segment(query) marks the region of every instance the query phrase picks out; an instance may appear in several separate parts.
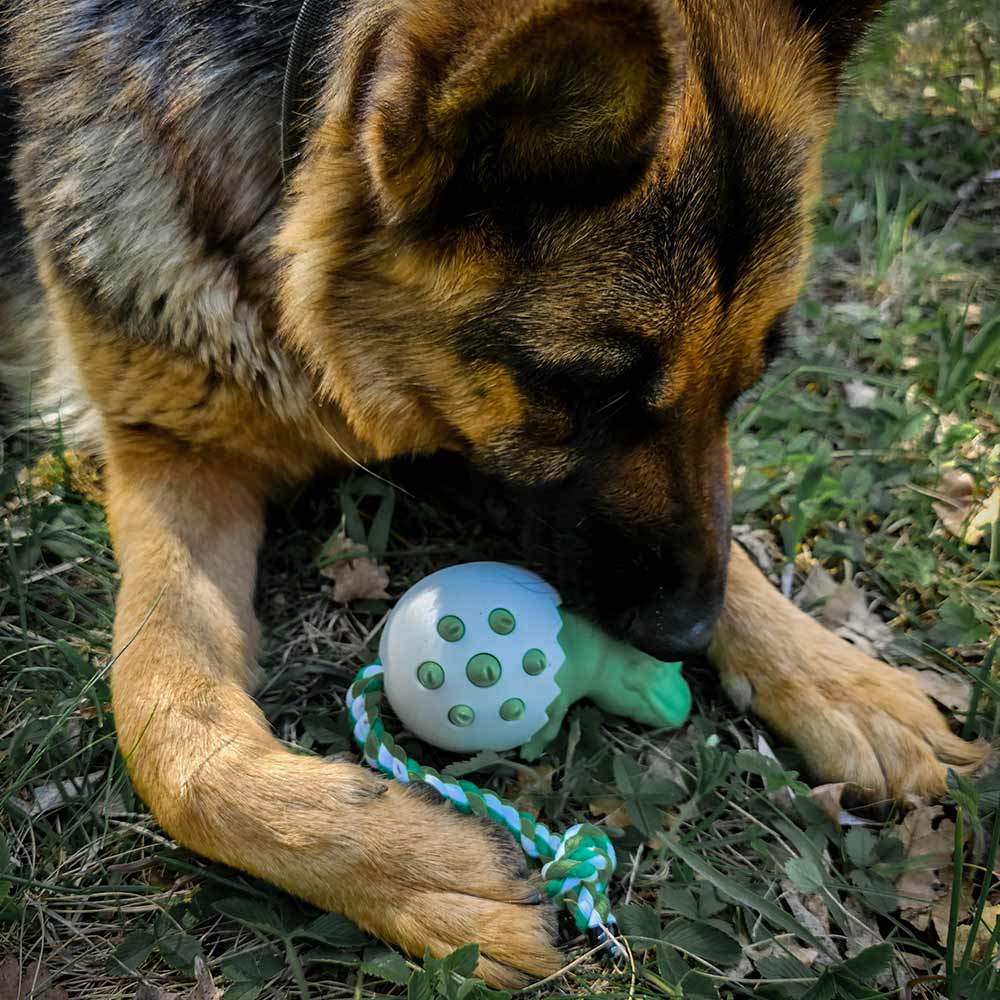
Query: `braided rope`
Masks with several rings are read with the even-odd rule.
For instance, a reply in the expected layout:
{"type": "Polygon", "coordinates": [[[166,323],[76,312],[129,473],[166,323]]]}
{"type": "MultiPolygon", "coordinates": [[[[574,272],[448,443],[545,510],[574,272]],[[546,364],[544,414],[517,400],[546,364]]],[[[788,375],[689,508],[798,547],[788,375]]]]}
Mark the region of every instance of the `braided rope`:
{"type": "Polygon", "coordinates": [[[543,861],[542,873],[547,894],[567,907],[579,931],[588,933],[599,942],[607,944],[616,955],[622,954],[611,930],[617,925],[607,895],[607,887],[616,866],[616,857],[612,844],[604,832],[591,824],[576,824],[559,837],[529,813],[517,810],[510,802],[467,781],[451,779],[429,767],[423,767],[407,755],[384,729],[380,709],[384,691],[383,668],[379,662],[361,669],[347,693],[347,704],[352,722],[354,736],[367,762],[382,773],[403,783],[421,783],[429,785],[461,812],[490,819],[507,829],[515,838],[529,857],[543,861]]]}

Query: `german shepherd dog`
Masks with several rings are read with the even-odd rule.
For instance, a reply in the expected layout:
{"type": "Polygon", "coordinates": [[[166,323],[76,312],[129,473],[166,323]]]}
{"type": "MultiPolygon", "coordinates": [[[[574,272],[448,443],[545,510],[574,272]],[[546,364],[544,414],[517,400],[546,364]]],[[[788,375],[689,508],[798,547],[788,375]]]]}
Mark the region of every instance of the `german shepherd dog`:
{"type": "Polygon", "coordinates": [[[107,511],[122,575],[114,633],[113,704],[120,745],[136,788],[167,832],[192,850],[257,875],[418,955],[479,941],[483,978],[507,986],[558,968],[550,914],[505,836],[354,765],[293,754],[274,738],[250,694],[257,676],[253,582],[267,496],[331,464],[453,450],[515,490],[532,548],[568,602],[647,651],[666,658],[706,648],[730,697],[798,746],[817,778],[857,782],[873,800],[942,793],[947,767],[973,769],[988,750],[959,740],[912,681],[833,636],[778,595],[730,538],[726,412],[774,358],[807,265],[811,214],[841,66],[878,4],[858,0],[330,0],[303,58],[287,163],[280,146],[285,71],[301,0],[5,0],[8,152],[4,157],[2,317],[6,342],[38,347],[48,394],[99,447],[106,465],[107,511]]]}

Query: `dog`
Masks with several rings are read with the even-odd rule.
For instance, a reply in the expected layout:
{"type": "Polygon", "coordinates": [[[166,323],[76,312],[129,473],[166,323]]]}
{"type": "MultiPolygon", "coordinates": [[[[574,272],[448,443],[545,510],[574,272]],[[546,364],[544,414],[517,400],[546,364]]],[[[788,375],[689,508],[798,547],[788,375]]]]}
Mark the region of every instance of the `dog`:
{"type": "Polygon", "coordinates": [[[841,67],[879,5],[865,0],[347,0],[335,2],[191,0],[8,0],[4,14],[7,142],[3,160],[0,310],[9,351],[78,434],[98,448],[106,465],[106,508],[122,576],[114,629],[113,704],[121,751],[136,789],[169,834],[191,849],[265,879],[419,956],[478,941],[481,977],[508,987],[559,968],[551,917],[509,838],[354,765],[293,754],[276,740],[250,695],[257,677],[253,583],[267,497],[328,465],[451,451],[504,482],[518,501],[531,560],[541,560],[568,603],[648,652],[666,659],[706,649],[730,698],[797,746],[818,779],[854,781],[874,800],[943,793],[947,769],[974,770],[988,749],[959,739],[912,681],[833,636],[776,592],[730,539],[727,411],[773,360],[807,267],[811,215],[841,67]]]}

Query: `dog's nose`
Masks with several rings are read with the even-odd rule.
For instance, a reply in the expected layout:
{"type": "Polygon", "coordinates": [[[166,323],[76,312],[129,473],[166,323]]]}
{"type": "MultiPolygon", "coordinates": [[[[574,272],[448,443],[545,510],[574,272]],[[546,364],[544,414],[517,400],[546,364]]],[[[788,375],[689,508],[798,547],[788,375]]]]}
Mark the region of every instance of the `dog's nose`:
{"type": "Polygon", "coordinates": [[[658,581],[638,595],[634,594],[624,619],[619,621],[619,634],[642,651],[660,660],[677,660],[704,652],[711,642],[723,605],[728,569],[728,526],[710,536],[702,533],[699,545],[674,535],[665,557],[639,577],[658,581]]]}
{"type": "Polygon", "coordinates": [[[704,652],[711,641],[722,607],[723,592],[721,586],[716,593],[697,592],[665,594],[629,612],[622,623],[626,640],[642,651],[660,660],[676,660],[704,652]]]}

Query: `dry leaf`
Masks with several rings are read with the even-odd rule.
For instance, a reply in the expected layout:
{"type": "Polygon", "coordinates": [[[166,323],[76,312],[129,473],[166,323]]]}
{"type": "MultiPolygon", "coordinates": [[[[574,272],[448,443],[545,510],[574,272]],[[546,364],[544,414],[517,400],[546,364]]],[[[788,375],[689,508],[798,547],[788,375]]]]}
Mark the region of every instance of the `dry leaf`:
{"type": "Polygon", "coordinates": [[[846,639],[869,655],[874,657],[892,641],[892,631],[877,615],[870,611],[863,591],[849,579],[839,584],[834,592],[828,597],[819,614],[819,618],[823,621],[837,634],[846,639]]]}
{"type": "Polygon", "coordinates": [[[783,553],[772,532],[766,529],[755,529],[745,523],[732,526],[732,535],[747,551],[759,569],[767,576],[774,570],[776,563],[784,561],[783,553]]]}
{"type": "MultiPolygon", "coordinates": [[[[518,768],[516,779],[517,790],[515,804],[521,807],[519,803],[522,798],[552,793],[553,787],[553,777],[555,769],[551,764],[541,764],[534,767],[525,766],[518,768]]],[[[526,802],[524,806],[531,806],[532,802],[526,802]]]]}
{"type": "MultiPolygon", "coordinates": [[[[611,796],[594,799],[589,803],[588,808],[590,815],[596,818],[604,817],[607,825],[623,830],[633,828],[635,824],[627,807],[621,799],[611,796]]],[[[658,850],[663,846],[659,836],[655,836],[645,841],[651,849],[658,850]]],[[[661,824],[666,827],[670,818],[670,812],[659,810],[661,824]]]]}
{"type": "Polygon", "coordinates": [[[604,817],[608,825],[624,830],[632,826],[633,822],[627,808],[622,800],[614,797],[597,798],[588,804],[590,815],[596,818],[604,817]]]}
{"type": "MultiPolygon", "coordinates": [[[[785,786],[779,788],[772,792],[768,793],[768,798],[780,808],[787,811],[793,808],[795,795],[789,787],[785,786]]],[[[758,733],[756,737],[756,749],[759,754],[775,762],[779,767],[784,768],[764,736],[758,733]]]]}
{"type": "MultiPolygon", "coordinates": [[[[970,957],[975,961],[981,960],[984,956],[991,939],[993,930],[1000,917],[1000,905],[985,906],[970,957]]],[[[956,927],[956,955],[963,955],[972,929],[971,924],[967,924],[956,927]]],[[[994,964],[1000,963],[1000,956],[994,959],[994,964]]]]}
{"type": "Polygon", "coordinates": [[[896,953],[907,968],[915,972],[922,973],[927,973],[931,972],[934,966],[940,964],[940,961],[931,959],[926,956],[903,950],[897,947],[896,953]]]}
{"type": "Polygon", "coordinates": [[[809,797],[823,812],[827,819],[835,825],[839,825],[842,808],[842,798],[849,783],[842,782],[821,785],[814,787],[810,790],[809,797]]]}
{"type": "Polygon", "coordinates": [[[844,927],[847,940],[846,953],[848,958],[854,957],[870,947],[883,943],[884,939],[876,927],[869,926],[868,920],[874,921],[874,917],[866,912],[858,900],[845,894],[842,905],[852,919],[845,922],[844,927]]]}
{"type": "Polygon", "coordinates": [[[27,807],[28,814],[34,818],[57,809],[82,795],[87,794],[104,778],[105,771],[97,771],[79,778],[68,779],[36,786],[29,790],[30,797],[27,807]]]}
{"type": "Polygon", "coordinates": [[[667,780],[683,785],[685,781],[685,771],[666,753],[656,753],[651,756],[646,766],[646,776],[654,781],[667,780]]]}
{"type": "MultiPolygon", "coordinates": [[[[874,917],[865,911],[859,901],[846,893],[842,902],[843,909],[853,918],[844,922],[843,927],[847,941],[845,950],[847,958],[853,958],[869,948],[884,943],[884,937],[880,934],[874,917]],[[874,928],[869,923],[875,924],[874,928]]],[[[895,970],[899,968],[899,963],[894,960],[892,968],[882,972],[873,983],[889,993],[898,987],[895,970]]]]}
{"type": "MultiPolygon", "coordinates": [[[[953,879],[951,867],[947,872],[947,882],[944,895],[931,906],[931,922],[941,942],[946,943],[951,916],[953,879]]],[[[974,903],[971,882],[964,881],[961,887],[961,896],[958,907],[959,923],[968,918],[974,903]]]]}
{"type": "Polygon", "coordinates": [[[825,903],[819,895],[813,894],[804,894],[794,887],[790,881],[785,880],[781,881],[782,901],[786,903],[799,923],[806,927],[814,936],[820,939],[827,939],[830,934],[830,923],[829,912],[825,903]]]}
{"type": "Polygon", "coordinates": [[[196,981],[196,985],[190,1000],[221,1000],[223,992],[215,986],[211,973],[202,957],[198,955],[194,962],[194,969],[196,981]]]}
{"type": "Polygon", "coordinates": [[[0,960],[0,1000],[25,1000],[29,997],[33,1000],[68,1000],[68,993],[61,987],[44,988],[49,979],[49,974],[45,967],[34,961],[23,970],[15,956],[8,956],[0,960]],[[40,987],[44,989],[37,992],[40,987]]]}
{"type": "Polygon", "coordinates": [[[944,475],[936,495],[941,499],[931,505],[947,532],[971,546],[977,546],[983,541],[986,527],[996,523],[1000,517],[1000,487],[996,488],[986,499],[979,501],[974,500],[975,481],[968,473],[957,470],[952,470],[944,475]]]}
{"type": "Polygon", "coordinates": [[[744,950],[745,954],[755,961],[766,958],[792,956],[810,968],[820,955],[816,949],[800,945],[792,934],[779,934],[773,938],[758,944],[747,945],[744,950]]]}
{"type": "Polygon", "coordinates": [[[353,542],[342,532],[333,536],[324,547],[320,558],[329,564],[322,567],[320,573],[334,582],[333,599],[339,603],[348,603],[353,600],[364,599],[385,599],[389,597],[386,588],[389,582],[388,567],[378,565],[371,557],[366,547],[353,542]],[[344,558],[348,553],[352,558],[344,558]]]}
{"type": "Polygon", "coordinates": [[[172,993],[168,993],[153,986],[143,984],[138,987],[134,1000],[182,1000],[177,994],[172,993]]]}
{"type": "Polygon", "coordinates": [[[835,825],[842,826],[875,825],[872,821],[863,819],[844,809],[842,804],[843,796],[849,791],[861,793],[861,786],[848,782],[841,782],[816,786],[810,790],[809,798],[823,811],[829,821],[835,825]]]}
{"type": "Polygon", "coordinates": [[[954,673],[947,673],[933,669],[921,669],[905,667],[900,669],[911,676],[926,694],[943,706],[957,713],[965,713],[968,709],[971,700],[972,686],[964,677],[954,673]]]}
{"type": "Polygon", "coordinates": [[[794,604],[807,610],[824,601],[837,590],[837,585],[830,573],[819,563],[814,563],[811,567],[804,583],[794,598],[794,604]]]}
{"type": "Polygon", "coordinates": [[[722,969],[723,975],[730,980],[743,980],[749,978],[755,969],[747,954],[742,954],[739,961],[735,966],[722,969]]]}
{"type": "Polygon", "coordinates": [[[903,842],[905,857],[914,861],[918,866],[903,873],[896,882],[896,889],[900,899],[900,915],[920,930],[925,930],[930,925],[932,908],[950,894],[952,871],[952,856],[954,848],[954,823],[945,817],[940,806],[922,806],[912,810],[893,832],[903,842]]]}

